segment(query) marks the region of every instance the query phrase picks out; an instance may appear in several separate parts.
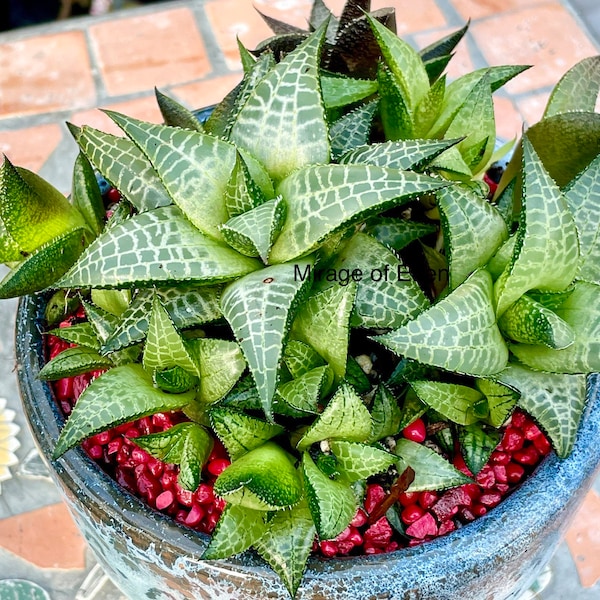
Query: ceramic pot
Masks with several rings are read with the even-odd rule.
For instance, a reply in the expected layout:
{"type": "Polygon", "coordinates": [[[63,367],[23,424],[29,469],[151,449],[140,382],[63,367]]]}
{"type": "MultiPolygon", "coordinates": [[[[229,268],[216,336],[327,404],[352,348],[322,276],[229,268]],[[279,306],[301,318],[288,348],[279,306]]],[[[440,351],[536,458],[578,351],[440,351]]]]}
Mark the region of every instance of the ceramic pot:
{"type": "MultiPolygon", "coordinates": [[[[592,483],[600,461],[600,379],[595,374],[589,381],[587,406],[572,454],[564,461],[551,454],[518,490],[482,518],[446,536],[420,546],[387,554],[333,559],[311,558],[297,597],[302,600],[435,600],[515,600],[528,588],[551,557],[564,532],[592,483]]],[[[37,444],[76,522],[104,569],[118,587],[133,600],[150,599],[208,599],[289,598],[278,577],[255,554],[248,552],[234,559],[202,562],[199,558],[207,544],[207,536],[191,531],[156,512],[122,489],[78,448],[67,452],[60,460],[52,461],[51,456],[64,420],[48,384],[37,379],[43,360],[42,322],[44,299],[39,296],[22,298],[18,311],[16,335],[18,376],[24,408],[37,444]]]]}

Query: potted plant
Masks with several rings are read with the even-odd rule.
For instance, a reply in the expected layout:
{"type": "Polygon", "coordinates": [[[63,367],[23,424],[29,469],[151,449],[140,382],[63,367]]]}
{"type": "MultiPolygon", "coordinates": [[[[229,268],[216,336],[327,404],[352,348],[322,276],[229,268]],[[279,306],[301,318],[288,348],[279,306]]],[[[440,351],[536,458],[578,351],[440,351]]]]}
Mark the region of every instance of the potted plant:
{"type": "Polygon", "coordinates": [[[131,597],[254,597],[459,598],[514,598],[528,587],[548,558],[600,463],[598,384],[586,388],[586,375],[599,369],[598,237],[594,203],[599,187],[600,119],[593,111],[600,72],[599,57],[580,62],[559,81],[542,121],[526,132],[501,180],[491,167],[509,147],[496,151],[492,93],[525,68],[505,66],[479,70],[447,85],[443,72],[466,28],[417,53],[394,33],[392,12],[364,13],[365,3],[349,2],[338,22],[316,1],[307,33],[273,22],[279,34],[251,53],[240,45],[245,78],[203,122],[164,94],[156,93],[166,125],[156,125],[108,112],[126,135],[120,138],[86,127],[70,128],[81,150],[75,165],[70,202],[35,174],[4,161],[0,174],[1,258],[13,269],[0,285],[2,297],[23,295],[17,328],[19,378],[31,426],[77,521],[106,570],[131,597]],[[109,188],[101,193],[97,173],[109,188]]]}

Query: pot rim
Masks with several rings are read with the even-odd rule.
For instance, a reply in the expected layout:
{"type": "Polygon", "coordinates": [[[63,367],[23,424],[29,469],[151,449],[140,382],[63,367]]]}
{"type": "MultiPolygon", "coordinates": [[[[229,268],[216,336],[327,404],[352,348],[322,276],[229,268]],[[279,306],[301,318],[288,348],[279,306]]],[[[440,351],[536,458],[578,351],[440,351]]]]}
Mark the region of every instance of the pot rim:
{"type": "MultiPolygon", "coordinates": [[[[352,569],[404,563],[413,558],[424,558],[443,567],[448,553],[460,556],[467,550],[478,549],[479,556],[490,560],[506,551],[518,539],[523,540],[548,522],[560,517],[581,486],[589,486],[600,462],[600,375],[594,374],[588,377],[586,407],[579,428],[573,452],[565,459],[559,459],[553,452],[522,485],[486,515],[453,532],[420,545],[384,554],[329,558],[310,556],[305,576],[330,573],[343,577],[352,569]]],[[[189,529],[153,509],[122,488],[78,447],[69,451],[56,461],[51,458],[64,419],[48,383],[37,379],[43,360],[43,309],[47,298],[42,295],[21,298],[18,307],[15,332],[18,382],[24,409],[36,444],[44,461],[68,489],[79,497],[85,496],[88,503],[102,508],[112,519],[123,520],[142,531],[160,531],[161,538],[168,535],[171,542],[195,560],[207,545],[210,536],[189,529]]],[[[230,567],[263,576],[268,573],[275,575],[255,553],[247,552],[239,557],[209,562],[225,569],[230,567]]]]}

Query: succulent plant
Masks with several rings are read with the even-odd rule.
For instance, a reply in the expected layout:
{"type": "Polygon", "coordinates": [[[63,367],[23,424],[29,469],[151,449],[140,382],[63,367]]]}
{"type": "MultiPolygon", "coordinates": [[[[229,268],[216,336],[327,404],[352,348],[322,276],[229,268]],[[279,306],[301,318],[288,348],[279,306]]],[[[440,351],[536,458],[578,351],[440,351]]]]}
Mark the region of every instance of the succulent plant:
{"type": "Polygon", "coordinates": [[[560,457],[570,452],[585,403],[586,373],[600,369],[600,289],[597,199],[600,189],[600,118],[592,111],[600,82],[600,58],[587,59],[569,71],[554,90],[544,119],[525,134],[492,202],[482,176],[496,156],[492,93],[524,67],[491,67],[447,83],[442,73],[465,29],[418,53],[393,33],[391,13],[365,14],[368,3],[350,2],[338,23],[332,20],[321,2],[315,2],[309,33],[289,30],[262,46],[256,59],[241,46],[245,74],[242,83],[218,105],[204,125],[171,98],[157,94],[166,125],[156,125],[106,111],[127,137],[117,137],[86,126],[70,128],[81,150],[76,162],[70,203],[41,178],[5,160],[0,172],[0,257],[13,268],[0,286],[3,298],[50,288],[58,290],[47,304],[50,322],[74,298],[84,306],[86,321],[51,332],[75,345],[48,362],[39,375],[48,381],[104,369],[81,395],[57,442],[55,458],[94,434],[144,416],[181,410],[189,419],[165,431],[137,438],[137,444],[155,457],[180,466],[179,483],[184,489],[196,490],[216,436],[232,459],[213,489],[227,504],[203,558],[222,558],[254,548],[281,577],[292,596],[296,594],[314,539],[332,540],[353,521],[368,478],[383,472],[412,491],[453,488],[473,481],[436,452],[399,434],[425,413],[446,426],[446,444],[458,441],[471,472],[479,473],[500,438],[497,431],[517,405],[529,412],[546,432],[560,457]],[[95,171],[121,192],[122,199],[106,223],[95,171]],[[355,60],[356,35],[369,34],[367,60],[355,60]]]}

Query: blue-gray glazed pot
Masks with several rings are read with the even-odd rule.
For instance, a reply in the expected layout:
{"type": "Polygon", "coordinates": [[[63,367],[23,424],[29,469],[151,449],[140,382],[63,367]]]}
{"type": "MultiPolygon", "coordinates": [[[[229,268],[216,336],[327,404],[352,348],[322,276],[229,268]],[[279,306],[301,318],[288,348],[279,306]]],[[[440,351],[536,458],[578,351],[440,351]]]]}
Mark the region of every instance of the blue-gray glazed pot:
{"type": "MultiPolygon", "coordinates": [[[[600,379],[593,375],[589,381],[587,406],[572,454],[564,461],[551,454],[530,479],[500,505],[478,520],[446,536],[420,546],[383,555],[310,560],[297,598],[307,600],[514,600],[528,588],[552,555],[570,521],[590,487],[600,461],[600,379]]],[[[277,576],[255,554],[247,553],[235,559],[203,562],[199,558],[207,544],[207,536],[188,530],[153,510],[122,489],[104,473],[79,449],[72,450],[55,462],[51,458],[63,419],[48,385],[36,378],[43,361],[41,326],[44,302],[39,296],[21,299],[18,313],[16,335],[18,375],[24,407],[35,439],[76,522],[100,562],[116,585],[133,600],[150,599],[170,600],[193,599],[227,600],[289,598],[277,576]]]]}

